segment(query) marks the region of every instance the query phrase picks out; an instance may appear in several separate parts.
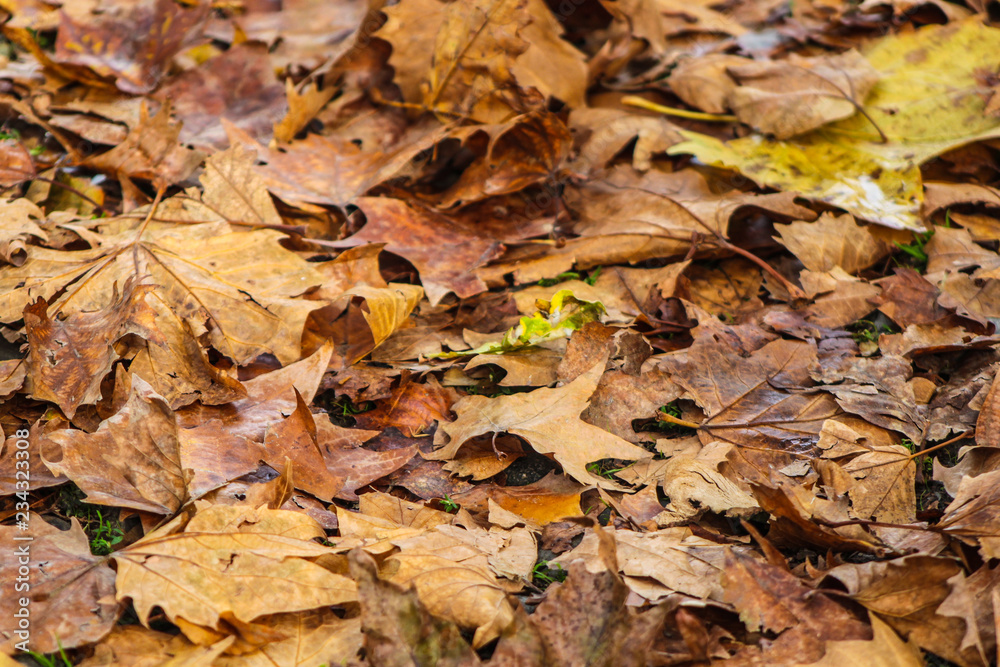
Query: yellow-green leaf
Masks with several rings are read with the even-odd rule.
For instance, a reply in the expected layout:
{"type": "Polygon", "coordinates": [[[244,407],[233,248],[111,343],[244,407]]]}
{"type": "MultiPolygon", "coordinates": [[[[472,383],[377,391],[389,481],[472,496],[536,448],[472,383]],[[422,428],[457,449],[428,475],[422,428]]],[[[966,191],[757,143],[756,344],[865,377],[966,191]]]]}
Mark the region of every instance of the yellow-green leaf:
{"type": "Polygon", "coordinates": [[[983,72],[995,72],[1000,61],[1000,31],[973,19],[940,26],[929,26],[913,32],[886,37],[865,50],[865,56],[882,77],[864,101],[859,113],[791,140],[778,141],[755,135],[724,143],[697,133],[684,133],[686,141],[669,149],[670,154],[688,153],[709,164],[737,169],[760,185],[799,192],[808,197],[840,206],[861,218],[895,228],[924,230],[920,215],[922,188],[919,166],[931,158],[968,143],[1000,135],[1000,118],[984,114],[983,72]]]}
{"type": "Polygon", "coordinates": [[[607,312],[602,303],[597,301],[592,302],[577,299],[570,290],[564,289],[554,294],[550,301],[539,300],[535,303],[539,309],[532,317],[521,317],[518,325],[508,330],[500,342],[488,343],[471,350],[427,355],[432,358],[449,358],[482,354],[502,354],[522,349],[549,341],[568,337],[587,323],[599,320],[607,312]]]}

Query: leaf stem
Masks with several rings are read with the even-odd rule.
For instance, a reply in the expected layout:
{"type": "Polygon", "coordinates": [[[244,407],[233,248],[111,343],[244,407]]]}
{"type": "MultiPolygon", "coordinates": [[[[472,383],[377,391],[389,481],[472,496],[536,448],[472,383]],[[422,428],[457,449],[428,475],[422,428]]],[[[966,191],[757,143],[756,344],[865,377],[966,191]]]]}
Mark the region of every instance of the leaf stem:
{"type": "Polygon", "coordinates": [[[735,122],[738,120],[736,116],[727,114],[716,114],[678,109],[658,104],[641,97],[629,95],[622,98],[621,102],[626,105],[636,107],[666,115],[694,120],[710,122],[735,122]]]}
{"type": "Polygon", "coordinates": [[[675,417],[667,413],[661,412],[657,414],[657,420],[666,422],[692,429],[698,429],[702,427],[702,424],[700,424],[675,417]]]}
{"type": "Polygon", "coordinates": [[[975,429],[959,435],[955,437],[926,449],[921,450],[903,458],[879,463],[861,468],[852,469],[848,472],[854,473],[887,465],[897,464],[904,461],[908,462],[920,457],[933,451],[944,448],[961,440],[975,437],[975,429]]]}

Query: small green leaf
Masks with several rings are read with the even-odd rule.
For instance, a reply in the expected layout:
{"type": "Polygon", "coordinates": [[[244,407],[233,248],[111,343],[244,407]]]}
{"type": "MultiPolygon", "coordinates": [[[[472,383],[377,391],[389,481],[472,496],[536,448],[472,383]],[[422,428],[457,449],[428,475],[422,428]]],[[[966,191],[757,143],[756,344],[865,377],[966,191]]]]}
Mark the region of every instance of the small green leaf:
{"type": "Polygon", "coordinates": [[[471,350],[431,354],[428,358],[451,358],[484,354],[502,354],[541,344],[548,341],[569,337],[572,333],[590,322],[599,321],[606,311],[602,303],[597,301],[591,302],[577,299],[570,290],[563,289],[553,295],[550,301],[538,300],[535,305],[540,309],[531,317],[522,317],[518,325],[507,331],[500,342],[486,344],[471,350]]]}

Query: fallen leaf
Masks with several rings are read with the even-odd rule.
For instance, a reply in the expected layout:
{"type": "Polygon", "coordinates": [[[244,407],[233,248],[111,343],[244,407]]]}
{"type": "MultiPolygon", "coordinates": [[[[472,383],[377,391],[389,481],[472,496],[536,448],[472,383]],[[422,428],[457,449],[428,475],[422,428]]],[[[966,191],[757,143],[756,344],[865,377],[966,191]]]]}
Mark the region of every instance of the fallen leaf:
{"type": "Polygon", "coordinates": [[[978,88],[974,73],[980,67],[990,67],[985,61],[1000,33],[972,19],[944,26],[929,26],[909,34],[887,36],[862,52],[881,77],[858,114],[787,142],[753,136],[724,143],[704,135],[686,133],[687,142],[670,147],[670,154],[689,153],[710,164],[735,168],[762,185],[789,190],[842,207],[860,218],[898,229],[924,230],[919,213],[922,197],[919,165],[947,150],[997,134],[998,120],[982,113],[984,101],[976,94],[954,96],[956,90],[978,88]],[[961,67],[952,68],[945,63],[958,62],[951,54],[962,53],[961,67]],[[969,116],[978,120],[971,125],[962,121],[969,116]],[[930,69],[938,73],[932,77],[925,76],[930,69]]]}
{"type": "Polygon", "coordinates": [[[23,594],[6,596],[0,607],[4,619],[0,628],[5,640],[3,645],[4,651],[13,651],[16,644],[26,640],[29,649],[44,654],[97,642],[113,630],[121,611],[120,606],[111,599],[115,589],[113,572],[102,557],[91,555],[89,539],[75,518],[71,520],[69,531],[63,531],[45,522],[41,516],[31,513],[25,520],[29,528],[26,533],[13,526],[0,526],[0,533],[11,546],[10,556],[4,560],[0,573],[6,582],[29,582],[28,587],[19,590],[23,594]],[[30,632],[18,635],[24,629],[19,623],[17,613],[26,609],[30,614],[30,632]],[[26,597],[31,606],[18,602],[26,597]],[[19,573],[19,568],[27,569],[27,574],[19,573]]]}
{"type": "Polygon", "coordinates": [[[72,418],[81,405],[96,403],[101,395],[101,382],[118,357],[113,346],[121,338],[130,334],[138,335],[157,345],[164,342],[155,327],[153,311],[144,301],[153,288],[128,279],[120,296],[115,285],[112,301],[106,309],[91,313],[80,312],[67,315],[55,311],[50,317],[47,304],[41,298],[24,310],[26,332],[30,346],[26,366],[32,395],[39,400],[48,400],[58,404],[68,418],[72,418]]]}
{"type": "Polygon", "coordinates": [[[94,654],[80,663],[89,667],[106,667],[113,665],[136,667],[149,665],[150,656],[162,656],[165,662],[172,660],[196,664],[205,664],[218,658],[233,642],[236,637],[228,637],[212,646],[199,646],[186,640],[183,635],[175,635],[148,629],[138,625],[124,625],[115,627],[111,634],[102,643],[95,647],[94,654]]]}
{"type": "Polygon", "coordinates": [[[722,439],[743,447],[771,449],[793,453],[806,452],[817,441],[819,431],[826,420],[837,415],[840,409],[822,394],[809,390],[814,384],[808,376],[815,354],[814,348],[807,343],[779,340],[767,344],[747,358],[719,346],[696,345],[684,351],[660,358],[658,366],[671,374],[671,379],[685,389],[706,412],[707,418],[701,425],[703,439],[722,439]]]}
{"type": "Polygon", "coordinates": [[[270,137],[275,119],[284,114],[287,106],[281,97],[282,86],[275,77],[266,45],[248,42],[236,45],[223,53],[206,61],[199,67],[188,70],[172,78],[156,92],[156,99],[170,103],[175,114],[183,123],[179,138],[181,142],[200,150],[224,149],[228,144],[222,118],[240,128],[253,138],[266,144],[270,137]]]}
{"type": "Polygon", "coordinates": [[[218,628],[222,617],[229,615],[246,624],[266,614],[307,610],[356,600],[355,584],[345,577],[330,572],[309,560],[330,553],[329,549],[311,540],[326,535],[315,521],[299,513],[280,510],[254,509],[243,506],[211,506],[190,517],[183,515],[114,555],[118,568],[116,586],[118,599],[131,598],[141,623],[148,624],[152,607],[159,606],[170,619],[181,618],[190,623],[212,629],[218,628]]]}
{"type": "MultiPolygon", "coordinates": [[[[130,131],[125,141],[106,152],[87,159],[87,166],[119,177],[136,178],[150,181],[159,189],[181,181],[190,176],[204,158],[206,154],[182,146],[179,142],[181,127],[170,121],[170,104],[163,104],[155,115],[150,117],[148,107],[143,105],[138,125],[130,131]]],[[[158,4],[165,4],[170,0],[158,0],[158,4]]]]}
{"type": "Polygon", "coordinates": [[[857,225],[850,215],[836,216],[825,214],[812,223],[800,221],[776,227],[782,243],[811,271],[824,272],[838,267],[847,273],[854,274],[875,264],[889,253],[890,247],[870,232],[867,227],[857,225]]]}
{"type": "Polygon", "coordinates": [[[72,12],[64,11],[60,15],[60,22],[55,45],[54,60],[59,63],[87,67],[101,77],[114,78],[118,89],[133,94],[145,94],[153,91],[169,66],[171,58],[187,43],[196,39],[209,12],[208,5],[198,4],[192,7],[182,6],[168,0],[144,0],[126,5],[125,11],[107,13],[92,10],[89,4],[72,12]]]}
{"type": "Polygon", "coordinates": [[[48,434],[48,439],[60,446],[61,457],[51,460],[42,452],[44,464],[54,473],[64,475],[75,482],[87,495],[90,502],[131,508],[161,515],[174,515],[189,498],[187,484],[188,474],[183,467],[177,425],[172,411],[147,383],[134,375],[128,400],[117,414],[102,423],[93,435],[79,430],[63,430],[48,434]]]}
{"type": "Polygon", "coordinates": [[[730,65],[726,68],[739,84],[728,93],[728,104],[741,121],[778,139],[787,139],[855,114],[879,80],[880,74],[854,49],[837,55],[812,58],[803,58],[793,54],[787,59],[779,62],[754,62],[730,65]]]}
{"type": "Polygon", "coordinates": [[[379,578],[374,560],[359,549],[350,553],[350,573],[357,582],[365,650],[370,660],[380,663],[397,664],[401,656],[410,656],[413,664],[436,664],[445,667],[470,667],[481,664],[476,654],[462,637],[456,625],[451,621],[432,617],[414,591],[379,578]]]}
{"type": "Polygon", "coordinates": [[[458,420],[441,426],[434,440],[443,446],[427,457],[436,460],[451,460],[463,444],[470,438],[487,433],[499,434],[505,432],[522,437],[539,453],[551,453],[573,478],[585,484],[595,484],[607,488],[618,488],[615,483],[592,474],[587,469],[587,463],[605,458],[633,460],[648,458],[649,453],[599,428],[581,421],[580,416],[597,386],[605,365],[602,361],[572,382],[558,389],[541,388],[526,394],[515,394],[491,399],[479,396],[469,396],[455,403],[452,409],[458,416],[458,420]],[[571,441],[565,439],[571,434],[576,438],[571,441]]]}

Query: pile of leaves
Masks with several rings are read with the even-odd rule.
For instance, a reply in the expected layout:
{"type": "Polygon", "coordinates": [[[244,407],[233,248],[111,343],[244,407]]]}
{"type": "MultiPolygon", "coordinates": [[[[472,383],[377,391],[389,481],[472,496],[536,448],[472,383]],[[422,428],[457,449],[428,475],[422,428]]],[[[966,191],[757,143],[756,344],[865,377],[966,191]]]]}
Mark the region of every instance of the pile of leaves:
{"type": "Polygon", "coordinates": [[[1000,335],[1000,30],[989,24],[997,5],[926,0],[552,0],[4,0],[0,55],[0,352],[0,535],[5,551],[0,566],[0,665],[30,649],[42,664],[125,665],[842,665],[997,664],[1000,617],[1000,335]],[[30,641],[17,636],[19,597],[29,597],[30,641]],[[30,542],[29,575],[10,554],[30,542]]]}

